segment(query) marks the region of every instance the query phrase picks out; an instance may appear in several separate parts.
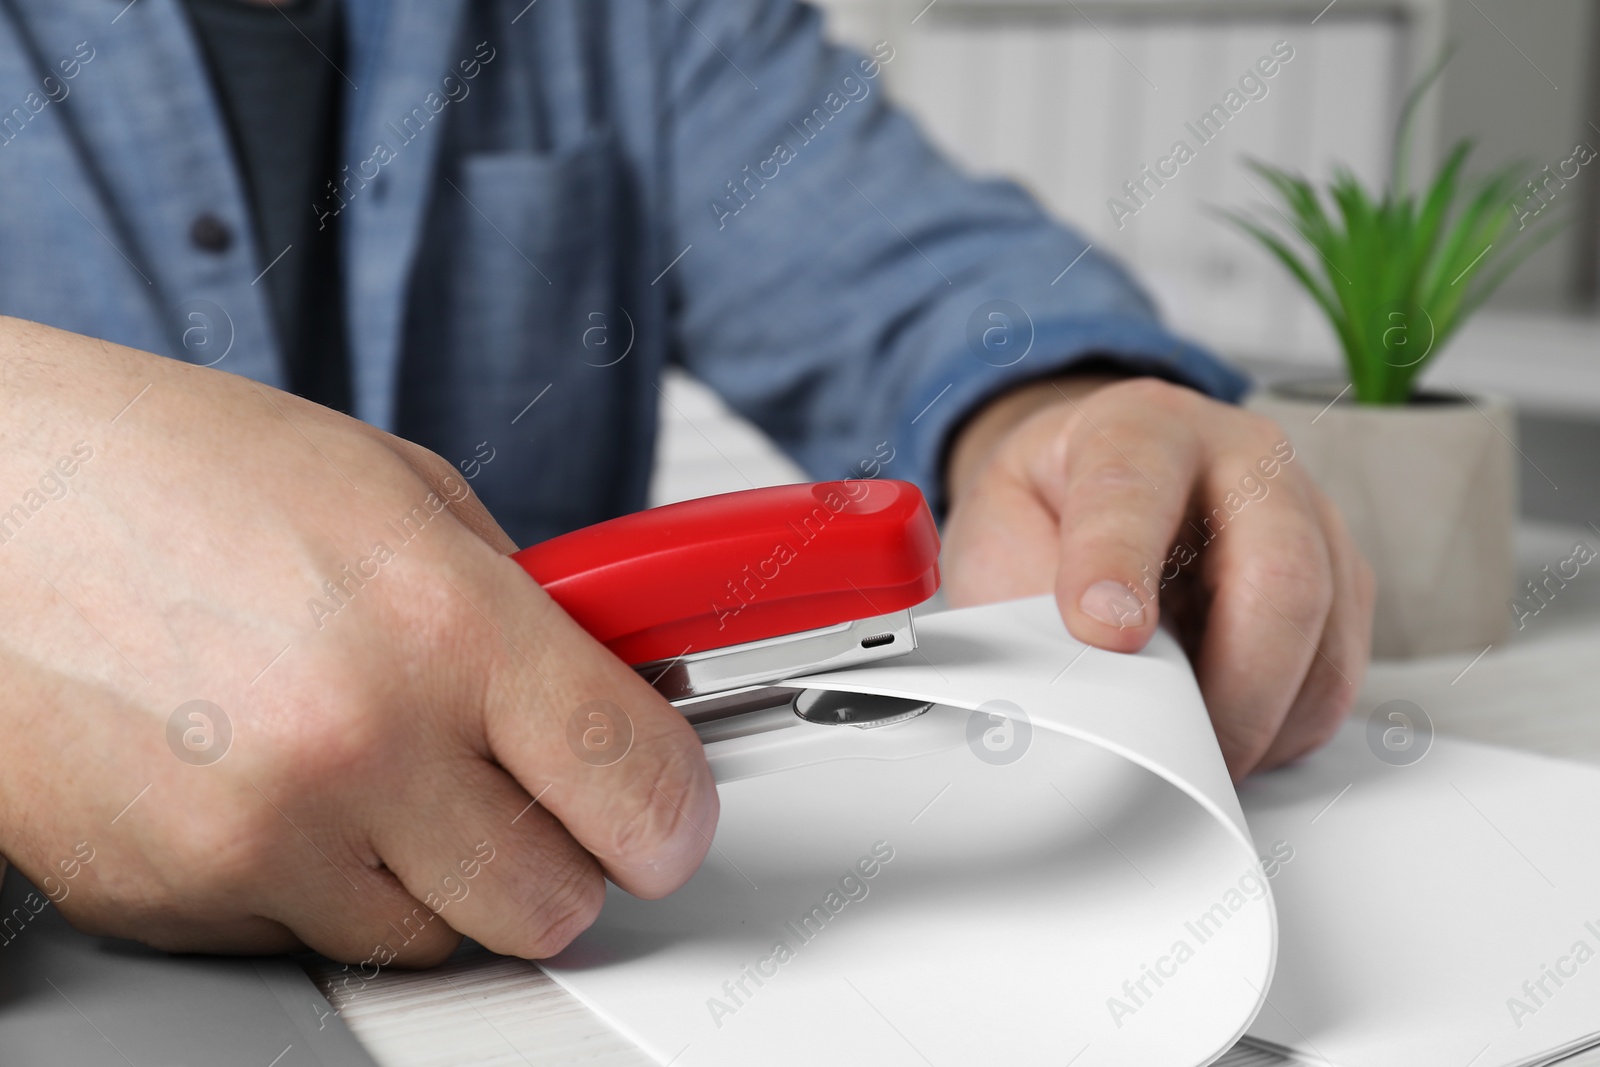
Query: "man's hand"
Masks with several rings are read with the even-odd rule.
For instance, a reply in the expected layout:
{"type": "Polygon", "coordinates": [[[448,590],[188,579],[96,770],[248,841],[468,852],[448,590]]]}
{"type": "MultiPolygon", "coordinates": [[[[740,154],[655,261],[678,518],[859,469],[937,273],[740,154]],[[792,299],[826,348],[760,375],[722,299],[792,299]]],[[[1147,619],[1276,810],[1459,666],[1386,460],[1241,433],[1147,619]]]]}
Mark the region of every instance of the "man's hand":
{"type": "Polygon", "coordinates": [[[707,852],[719,807],[699,741],[683,717],[563,613],[505,554],[515,548],[442,458],[345,417],[248,380],[0,318],[0,707],[0,850],[79,927],[176,950],[270,952],[306,945],[372,972],[388,964],[423,965],[445,957],[463,933],[499,952],[537,958],[557,952],[596,917],[608,878],[639,896],[660,897],[685,882],[707,852]]]}
{"type": "Polygon", "coordinates": [[[1111,651],[1136,651],[1150,640],[1162,608],[1172,615],[1192,659],[1229,769],[1235,778],[1291,760],[1325,742],[1349,712],[1363,678],[1370,644],[1374,581],[1337,512],[1298,466],[1281,430],[1267,419],[1154,379],[1075,378],[1033,384],[1005,395],[975,415],[954,443],[947,470],[952,503],[944,544],[945,589],[956,606],[1054,591],[1069,632],[1082,641],[1111,651]]]}

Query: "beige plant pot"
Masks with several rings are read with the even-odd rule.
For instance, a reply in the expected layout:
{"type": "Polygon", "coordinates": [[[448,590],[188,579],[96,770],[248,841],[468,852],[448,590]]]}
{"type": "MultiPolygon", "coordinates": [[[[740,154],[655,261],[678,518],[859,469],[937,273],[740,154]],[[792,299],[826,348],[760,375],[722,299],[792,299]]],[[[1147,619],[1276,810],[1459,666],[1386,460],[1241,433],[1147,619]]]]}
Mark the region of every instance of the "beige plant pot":
{"type": "Polygon", "coordinates": [[[1246,405],[1278,421],[1296,450],[1295,459],[1342,511],[1354,539],[1375,570],[1377,593],[1373,654],[1379,658],[1401,658],[1453,652],[1478,652],[1504,638],[1510,621],[1515,579],[1512,536],[1517,499],[1516,428],[1514,407],[1504,398],[1428,392],[1402,408],[1353,404],[1341,381],[1280,384],[1256,392],[1246,405]]]}

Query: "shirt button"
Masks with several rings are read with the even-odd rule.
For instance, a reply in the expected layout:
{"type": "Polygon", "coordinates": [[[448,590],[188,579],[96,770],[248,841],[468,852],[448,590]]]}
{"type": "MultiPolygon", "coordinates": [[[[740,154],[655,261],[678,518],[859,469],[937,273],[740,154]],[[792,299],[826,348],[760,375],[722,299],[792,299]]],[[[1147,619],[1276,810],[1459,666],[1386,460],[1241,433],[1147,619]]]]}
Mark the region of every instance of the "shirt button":
{"type": "Polygon", "coordinates": [[[231,228],[221,219],[214,214],[207,212],[196,217],[191,226],[190,239],[194,246],[207,252],[218,254],[226,251],[231,247],[233,236],[231,228]]]}

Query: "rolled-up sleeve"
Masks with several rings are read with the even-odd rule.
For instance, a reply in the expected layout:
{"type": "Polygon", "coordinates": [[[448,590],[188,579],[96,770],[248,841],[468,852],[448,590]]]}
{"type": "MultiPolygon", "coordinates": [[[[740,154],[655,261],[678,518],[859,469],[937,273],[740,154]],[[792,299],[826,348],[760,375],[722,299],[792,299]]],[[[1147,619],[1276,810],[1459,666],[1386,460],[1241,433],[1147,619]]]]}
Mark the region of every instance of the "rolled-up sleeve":
{"type": "Polygon", "coordinates": [[[969,178],[934,151],[908,117],[887,103],[883,69],[903,60],[887,40],[865,55],[825,43],[816,10],[790,0],[675,0],[659,12],[666,51],[670,246],[687,250],[662,282],[673,285],[675,358],[761,427],[816,478],[847,476],[875,457],[894,455],[882,473],[914,481],[938,502],[943,451],[951,433],[984,401],[1029,379],[1059,373],[1088,361],[1164,377],[1226,400],[1238,399],[1248,380],[1204,350],[1166,331],[1148,298],[1121,266],[1051,219],[1015,183],[969,178]]]}

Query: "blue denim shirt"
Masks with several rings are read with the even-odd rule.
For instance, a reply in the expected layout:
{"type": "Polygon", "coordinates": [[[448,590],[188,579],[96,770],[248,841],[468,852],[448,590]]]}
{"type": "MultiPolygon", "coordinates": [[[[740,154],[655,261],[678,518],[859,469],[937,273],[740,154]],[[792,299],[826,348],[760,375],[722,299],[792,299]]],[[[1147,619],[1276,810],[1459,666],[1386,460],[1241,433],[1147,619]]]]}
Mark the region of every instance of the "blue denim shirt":
{"type": "MultiPolygon", "coordinates": [[[[931,150],[912,122],[885,102],[884,71],[899,56],[892,40],[865,56],[825,44],[815,10],[787,0],[345,0],[349,23],[342,179],[305,210],[340,230],[356,415],[462,463],[493,452],[472,483],[498,520],[522,544],[644,505],[662,369],[675,362],[705,381],[819,478],[845,476],[893,450],[886,474],[916,481],[936,496],[945,438],[986,397],[1089,356],[1109,357],[1232,399],[1244,379],[1158,324],[1149,301],[1118,265],[1051,220],[1014,184],[969,179],[931,150]]],[[[258,277],[278,250],[257,248],[226,129],[180,0],[0,0],[0,311],[282,385],[283,356],[258,277]],[[235,242],[218,253],[190,240],[195,219],[209,212],[233,229],[235,242]]]]}

